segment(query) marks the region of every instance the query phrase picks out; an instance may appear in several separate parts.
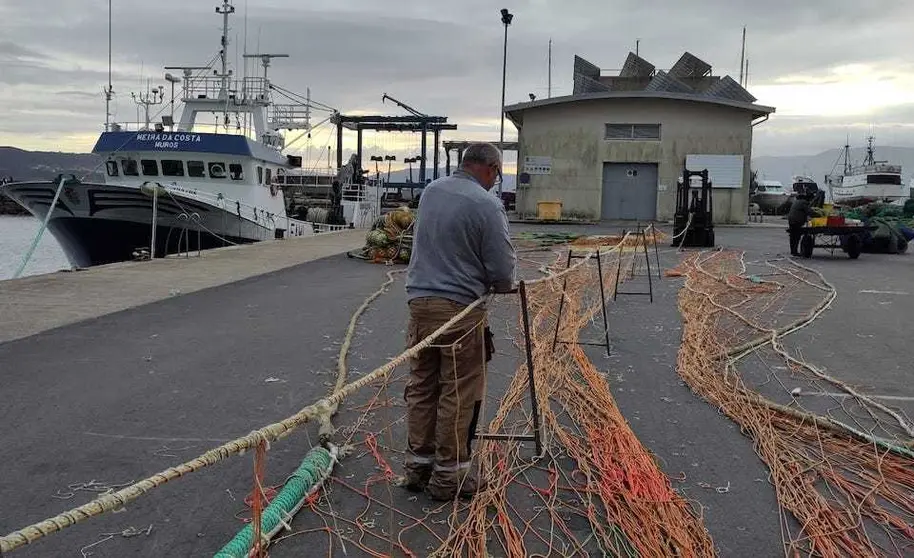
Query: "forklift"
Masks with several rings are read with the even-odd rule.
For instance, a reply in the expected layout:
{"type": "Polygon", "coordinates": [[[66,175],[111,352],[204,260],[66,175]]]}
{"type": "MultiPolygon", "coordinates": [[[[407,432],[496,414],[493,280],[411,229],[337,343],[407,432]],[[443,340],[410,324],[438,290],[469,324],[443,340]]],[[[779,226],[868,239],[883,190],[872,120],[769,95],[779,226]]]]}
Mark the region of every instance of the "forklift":
{"type": "Polygon", "coordinates": [[[676,211],[674,217],[674,235],[672,245],[676,247],[715,247],[712,205],[712,183],[707,169],[700,171],[691,171],[684,168],[682,177],[678,178],[676,205],[676,211]],[[701,177],[701,187],[692,187],[692,177],[701,177]]]}

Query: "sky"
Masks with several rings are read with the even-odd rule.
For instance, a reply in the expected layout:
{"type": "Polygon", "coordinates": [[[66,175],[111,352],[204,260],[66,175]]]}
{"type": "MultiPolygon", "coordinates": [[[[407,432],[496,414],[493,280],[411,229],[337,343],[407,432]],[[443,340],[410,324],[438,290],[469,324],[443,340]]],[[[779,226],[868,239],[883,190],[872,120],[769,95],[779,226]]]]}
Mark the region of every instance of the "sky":
{"type": "MultiPolygon", "coordinates": [[[[347,113],[403,114],[395,105],[380,102],[384,92],[428,114],[445,115],[460,127],[449,138],[498,140],[504,29],[498,12],[503,6],[516,15],[508,31],[506,104],[527,100],[530,92],[540,98],[548,96],[548,41],[553,40],[552,96],[571,94],[573,56],[578,54],[612,74],[640,39],[640,54],[660,69],[669,68],[686,49],[711,64],[715,75],[739,76],[742,26],[746,25],[750,92],[778,112],[755,130],[754,156],[813,154],[850,143],[859,147],[872,132],[878,145],[914,146],[914,57],[909,50],[914,3],[900,0],[766,0],[506,0],[496,3],[486,0],[236,0],[228,50],[232,64],[246,50],[289,54],[291,58],[275,60],[270,74],[275,83],[302,94],[310,87],[312,98],[347,113]]],[[[107,0],[4,0],[0,5],[0,145],[59,151],[89,151],[105,124],[104,88],[107,82],[107,0]]],[[[221,19],[215,12],[216,0],[113,0],[113,77],[116,121],[137,121],[137,109],[129,93],[145,90],[146,78],[165,86],[163,66],[206,65],[218,51],[221,19]]],[[[366,155],[396,153],[401,159],[418,153],[418,136],[389,134],[365,137],[366,155]]],[[[326,151],[325,127],[294,144],[306,154],[326,151]]],[[[514,126],[506,120],[506,140],[516,137],[514,126]]]]}

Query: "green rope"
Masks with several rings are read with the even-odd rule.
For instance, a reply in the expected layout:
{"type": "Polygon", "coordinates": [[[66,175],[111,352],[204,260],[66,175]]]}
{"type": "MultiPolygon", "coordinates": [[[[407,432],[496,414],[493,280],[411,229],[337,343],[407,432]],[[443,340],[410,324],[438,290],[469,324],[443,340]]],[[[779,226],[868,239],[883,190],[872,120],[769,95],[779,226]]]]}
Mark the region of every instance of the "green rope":
{"type": "MultiPolygon", "coordinates": [[[[268,540],[283,524],[288,522],[293,514],[312,490],[316,489],[331,471],[334,460],[333,455],[324,447],[315,447],[308,453],[297,470],[287,480],[282,489],[263,512],[261,520],[261,531],[263,538],[268,540]]],[[[253,547],[254,533],[252,524],[247,524],[234,538],[215,554],[214,558],[246,558],[253,547]]]]}

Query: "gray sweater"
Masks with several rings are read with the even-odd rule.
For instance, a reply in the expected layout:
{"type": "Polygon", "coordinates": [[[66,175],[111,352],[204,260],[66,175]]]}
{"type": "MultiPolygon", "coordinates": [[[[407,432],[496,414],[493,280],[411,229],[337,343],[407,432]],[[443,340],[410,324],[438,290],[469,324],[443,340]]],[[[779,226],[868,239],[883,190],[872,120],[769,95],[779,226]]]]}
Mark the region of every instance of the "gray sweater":
{"type": "Polygon", "coordinates": [[[441,178],[427,185],[421,195],[411,257],[407,273],[406,288],[408,300],[423,297],[441,297],[463,304],[470,304],[493,288],[500,291],[511,287],[515,279],[516,254],[511,242],[507,217],[502,204],[468,173],[459,169],[450,176],[441,178]]]}

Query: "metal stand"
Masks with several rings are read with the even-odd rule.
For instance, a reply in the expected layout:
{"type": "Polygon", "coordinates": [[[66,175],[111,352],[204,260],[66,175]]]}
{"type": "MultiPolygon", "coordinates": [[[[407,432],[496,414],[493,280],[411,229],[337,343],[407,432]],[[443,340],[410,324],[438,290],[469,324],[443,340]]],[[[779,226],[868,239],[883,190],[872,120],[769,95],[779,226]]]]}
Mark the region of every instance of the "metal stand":
{"type": "Polygon", "coordinates": [[[520,441],[534,441],[537,456],[543,456],[543,451],[540,426],[538,403],[535,380],[532,347],[525,281],[520,281],[518,288],[521,305],[524,329],[526,357],[528,374],[528,380],[531,403],[533,435],[492,433],[473,433],[473,438],[478,439],[520,441]]]}
{"type": "MultiPolygon", "coordinates": [[[[650,302],[653,303],[652,275],[650,261],[646,243],[646,235],[642,229],[638,232],[630,234],[633,236],[640,236],[642,240],[643,251],[647,268],[647,276],[649,287],[648,292],[628,292],[619,290],[619,283],[622,267],[622,256],[619,257],[613,299],[615,301],[618,295],[646,295],[650,297],[650,302]]],[[[633,254],[631,273],[634,277],[635,256],[633,254]]],[[[659,251],[657,251],[656,242],[655,245],[656,256],[659,263],[659,251]]]]}
{"type": "MultiPolygon", "coordinates": [[[[564,305],[565,295],[565,291],[567,284],[567,275],[563,280],[560,304],[556,320],[556,325],[552,347],[553,352],[557,344],[573,344],[606,347],[607,356],[611,356],[610,347],[605,292],[603,282],[602,264],[599,250],[596,250],[596,257],[598,272],[603,323],[604,342],[562,341],[558,339],[564,305]]],[[[574,254],[573,250],[569,249],[566,265],[566,269],[570,267],[572,259],[584,259],[587,255],[582,255],[574,254]]]]}

